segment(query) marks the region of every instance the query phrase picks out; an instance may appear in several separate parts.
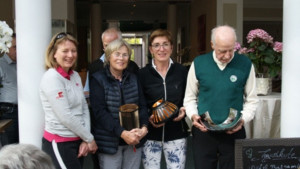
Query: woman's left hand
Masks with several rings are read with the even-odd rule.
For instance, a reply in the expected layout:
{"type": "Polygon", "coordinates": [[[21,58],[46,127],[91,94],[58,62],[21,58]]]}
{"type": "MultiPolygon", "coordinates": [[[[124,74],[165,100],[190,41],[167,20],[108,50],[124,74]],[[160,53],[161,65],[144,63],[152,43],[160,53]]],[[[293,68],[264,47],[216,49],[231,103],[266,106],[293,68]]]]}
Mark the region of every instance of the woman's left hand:
{"type": "Polygon", "coordinates": [[[175,121],[179,121],[183,118],[185,117],[186,112],[184,107],[181,107],[180,109],[177,117],[172,120],[175,121]]]}
{"type": "Polygon", "coordinates": [[[144,136],[147,136],[145,135],[149,132],[148,131],[147,127],[143,126],[142,128],[136,128],[131,130],[131,132],[133,132],[137,134],[139,138],[140,141],[144,136]]]}
{"type": "Polygon", "coordinates": [[[83,156],[87,156],[89,151],[89,148],[87,143],[86,142],[82,142],[80,145],[78,155],[77,157],[79,158],[83,156]]]}

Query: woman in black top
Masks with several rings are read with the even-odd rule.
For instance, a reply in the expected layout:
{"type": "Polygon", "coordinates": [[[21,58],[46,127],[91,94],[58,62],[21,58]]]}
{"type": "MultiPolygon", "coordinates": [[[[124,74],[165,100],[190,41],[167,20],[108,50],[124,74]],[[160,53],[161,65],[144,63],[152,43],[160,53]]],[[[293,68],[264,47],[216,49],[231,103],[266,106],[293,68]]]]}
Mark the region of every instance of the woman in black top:
{"type": "Polygon", "coordinates": [[[148,125],[149,132],[147,136],[147,141],[144,146],[142,159],[144,167],[146,169],[160,168],[161,157],[161,153],[163,150],[166,160],[167,168],[185,168],[187,142],[186,137],[188,136],[187,129],[187,125],[184,118],[185,116],[185,110],[183,106],[184,94],[186,85],[187,71],[185,67],[177,63],[174,63],[170,58],[173,48],[173,46],[170,33],[166,30],[157,29],[150,36],[149,49],[153,57],[152,63],[143,68],[139,72],[139,79],[142,85],[142,89],[147,100],[148,114],[150,116],[149,120],[151,124],[148,125]],[[176,105],[179,109],[178,115],[159,125],[154,123],[154,117],[152,114],[152,105],[160,99],[163,99],[176,105]]]}

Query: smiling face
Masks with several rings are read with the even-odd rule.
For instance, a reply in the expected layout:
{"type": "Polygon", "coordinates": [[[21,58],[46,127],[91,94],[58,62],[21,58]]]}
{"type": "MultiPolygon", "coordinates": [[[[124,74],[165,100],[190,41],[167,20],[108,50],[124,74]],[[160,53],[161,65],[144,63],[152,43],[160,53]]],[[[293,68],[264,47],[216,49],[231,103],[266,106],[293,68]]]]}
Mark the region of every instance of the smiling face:
{"type": "Polygon", "coordinates": [[[110,68],[113,72],[122,73],[124,69],[126,69],[127,66],[129,61],[129,54],[128,50],[126,46],[121,46],[119,49],[111,53],[110,57],[109,58],[109,62],[110,68]]]}
{"type": "Polygon", "coordinates": [[[77,57],[77,49],[75,45],[72,41],[67,40],[57,45],[57,49],[54,55],[54,57],[59,66],[60,66],[65,70],[63,71],[68,72],[71,67],[75,64],[77,57]]]}
{"type": "Polygon", "coordinates": [[[173,47],[167,37],[163,36],[159,36],[155,38],[154,38],[149,49],[151,53],[154,58],[154,60],[160,62],[164,62],[169,61],[170,57],[172,53],[173,47]]]}

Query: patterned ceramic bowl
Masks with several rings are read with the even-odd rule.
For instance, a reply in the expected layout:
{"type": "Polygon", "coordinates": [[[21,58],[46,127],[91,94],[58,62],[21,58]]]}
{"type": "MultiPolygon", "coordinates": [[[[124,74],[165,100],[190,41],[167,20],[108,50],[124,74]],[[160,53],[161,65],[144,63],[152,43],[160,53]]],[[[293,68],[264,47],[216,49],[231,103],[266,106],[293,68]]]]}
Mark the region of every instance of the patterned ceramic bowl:
{"type": "Polygon", "coordinates": [[[228,116],[227,119],[220,124],[215,124],[211,118],[209,114],[209,112],[207,112],[201,115],[201,122],[208,130],[215,131],[222,131],[229,130],[235,127],[240,121],[242,117],[242,114],[236,110],[232,108],[230,108],[230,111],[228,116]]]}
{"type": "Polygon", "coordinates": [[[168,120],[178,113],[178,107],[174,104],[170,102],[166,101],[165,101],[162,99],[159,100],[153,104],[152,108],[152,112],[154,116],[154,123],[159,124],[166,122],[168,120]]]}

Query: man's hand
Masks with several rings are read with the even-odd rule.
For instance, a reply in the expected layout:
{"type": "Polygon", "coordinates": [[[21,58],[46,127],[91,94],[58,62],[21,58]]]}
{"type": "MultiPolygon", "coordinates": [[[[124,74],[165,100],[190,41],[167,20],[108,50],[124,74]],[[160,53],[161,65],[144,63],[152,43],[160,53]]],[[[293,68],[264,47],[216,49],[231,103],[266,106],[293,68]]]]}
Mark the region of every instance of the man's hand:
{"type": "Polygon", "coordinates": [[[197,114],[193,114],[195,115],[192,115],[191,121],[192,119],[192,124],[197,128],[201,130],[202,132],[206,132],[209,130],[201,123],[200,119],[202,118],[197,114]]]}
{"type": "Polygon", "coordinates": [[[185,117],[186,112],[184,107],[181,107],[180,109],[177,117],[172,120],[175,121],[179,121],[183,118],[185,117]]]}
{"type": "Polygon", "coordinates": [[[232,129],[225,132],[228,134],[232,134],[242,129],[242,127],[244,124],[244,120],[243,119],[232,129]]]}

